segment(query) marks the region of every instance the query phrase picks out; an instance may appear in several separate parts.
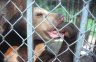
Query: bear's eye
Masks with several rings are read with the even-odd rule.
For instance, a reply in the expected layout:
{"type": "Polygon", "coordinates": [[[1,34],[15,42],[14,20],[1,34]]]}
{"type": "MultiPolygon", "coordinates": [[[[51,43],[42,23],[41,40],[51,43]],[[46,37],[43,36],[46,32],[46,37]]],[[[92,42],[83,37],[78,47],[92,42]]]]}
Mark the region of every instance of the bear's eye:
{"type": "Polygon", "coordinates": [[[41,13],[37,13],[36,17],[37,16],[43,16],[43,14],[41,13]]]}

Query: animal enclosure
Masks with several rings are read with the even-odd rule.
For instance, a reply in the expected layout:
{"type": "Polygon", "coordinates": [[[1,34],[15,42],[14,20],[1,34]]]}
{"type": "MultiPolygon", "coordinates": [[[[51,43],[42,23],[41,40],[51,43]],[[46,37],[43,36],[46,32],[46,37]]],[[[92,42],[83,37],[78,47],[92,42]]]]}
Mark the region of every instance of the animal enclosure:
{"type": "Polygon", "coordinates": [[[0,62],[85,62],[91,61],[94,62],[96,61],[96,19],[96,1],[94,0],[0,0],[0,62]],[[83,57],[88,56],[90,56],[89,60],[87,60],[83,57]],[[93,57],[94,55],[94,59],[93,57]]]}

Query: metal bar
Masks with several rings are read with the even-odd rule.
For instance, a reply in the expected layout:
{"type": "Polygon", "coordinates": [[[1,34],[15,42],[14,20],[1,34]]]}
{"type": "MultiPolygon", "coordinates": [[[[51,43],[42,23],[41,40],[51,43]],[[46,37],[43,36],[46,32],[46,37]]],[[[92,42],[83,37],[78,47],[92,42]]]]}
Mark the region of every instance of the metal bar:
{"type": "Polygon", "coordinates": [[[80,31],[78,35],[78,40],[77,38],[78,41],[76,47],[76,52],[75,53],[76,55],[74,59],[74,62],[80,62],[79,58],[80,58],[81,49],[84,41],[85,36],[84,31],[85,33],[86,26],[88,15],[88,10],[86,9],[89,9],[89,3],[88,1],[85,5],[85,2],[83,7],[84,9],[82,12],[82,14],[80,26],[80,31]]]}
{"type": "Polygon", "coordinates": [[[32,5],[29,7],[29,3],[30,5],[32,2],[32,0],[27,0],[27,7],[28,7],[30,8],[27,8],[27,34],[28,40],[27,38],[28,50],[28,61],[26,62],[32,62],[32,59],[31,59],[33,55],[32,50],[33,52],[33,43],[32,39],[33,41],[32,36],[28,37],[32,32],[32,5]],[[30,23],[30,24],[29,25],[29,23],[30,23]]]}

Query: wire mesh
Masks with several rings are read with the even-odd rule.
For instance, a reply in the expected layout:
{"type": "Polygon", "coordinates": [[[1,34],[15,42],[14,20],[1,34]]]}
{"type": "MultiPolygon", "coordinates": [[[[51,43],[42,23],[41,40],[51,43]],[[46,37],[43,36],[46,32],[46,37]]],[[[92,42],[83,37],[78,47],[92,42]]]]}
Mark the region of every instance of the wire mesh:
{"type": "Polygon", "coordinates": [[[95,62],[96,56],[96,15],[96,1],[94,0],[53,0],[32,0],[29,5],[26,0],[0,0],[0,62],[41,62],[85,62],[95,62]],[[28,20],[30,18],[28,14],[28,13],[32,15],[32,22],[28,20]],[[85,17],[86,16],[86,23],[81,23],[81,19],[83,22],[85,17]],[[30,31],[32,28],[32,32],[30,34],[27,30],[28,27],[30,31]],[[31,8],[32,8],[32,14],[27,10],[31,8]],[[85,10],[88,12],[87,15],[86,14],[82,14],[85,10]],[[32,41],[33,42],[33,47],[29,45],[32,41]],[[32,38],[30,42],[28,42],[28,40],[31,36],[32,38]],[[86,8],[86,5],[89,4],[89,8],[86,8]],[[79,51],[79,53],[75,54],[76,51],[79,51]],[[79,48],[75,45],[77,45],[81,48],[77,49],[79,48]],[[32,52],[32,54],[28,54],[30,53],[28,51],[32,52]],[[79,39],[78,35],[81,36],[79,39]],[[87,61],[86,57],[89,58],[87,61]],[[81,27],[84,29],[83,31],[81,28],[81,27]],[[29,58],[28,56],[33,56],[29,58]],[[26,34],[29,33],[28,35],[26,34]],[[79,44],[77,43],[80,42],[79,44]],[[75,56],[75,61],[74,59],[75,56]],[[78,56],[79,54],[79,58],[78,56]]]}

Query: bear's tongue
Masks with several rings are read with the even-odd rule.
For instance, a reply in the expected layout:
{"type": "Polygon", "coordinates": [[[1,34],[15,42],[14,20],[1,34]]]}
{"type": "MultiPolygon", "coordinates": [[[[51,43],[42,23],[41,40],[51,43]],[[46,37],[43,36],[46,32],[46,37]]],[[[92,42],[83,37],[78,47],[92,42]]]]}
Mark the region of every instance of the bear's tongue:
{"type": "Polygon", "coordinates": [[[56,31],[52,31],[48,32],[48,33],[51,38],[57,38],[63,36],[62,34],[56,31]]]}

